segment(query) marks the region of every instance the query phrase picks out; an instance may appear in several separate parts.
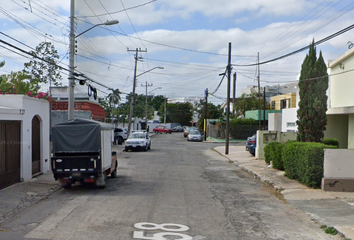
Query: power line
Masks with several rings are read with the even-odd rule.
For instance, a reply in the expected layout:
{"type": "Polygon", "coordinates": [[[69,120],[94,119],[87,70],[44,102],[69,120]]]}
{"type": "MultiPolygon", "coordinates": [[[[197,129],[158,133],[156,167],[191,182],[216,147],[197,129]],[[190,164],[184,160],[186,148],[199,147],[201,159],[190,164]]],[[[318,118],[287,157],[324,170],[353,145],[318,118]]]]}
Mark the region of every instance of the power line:
{"type": "MultiPolygon", "coordinates": [[[[242,66],[244,67],[261,65],[276,61],[282,59],[296,54],[305,50],[309,48],[311,46],[307,46],[302,48],[287,54],[281,56],[273,59],[258,63],[248,64],[240,65],[242,64],[232,64],[232,66],[242,66]]],[[[320,40],[314,43],[315,46],[323,43],[346,32],[354,28],[354,24],[348,27],[341,30],[335,33],[320,40]]]]}

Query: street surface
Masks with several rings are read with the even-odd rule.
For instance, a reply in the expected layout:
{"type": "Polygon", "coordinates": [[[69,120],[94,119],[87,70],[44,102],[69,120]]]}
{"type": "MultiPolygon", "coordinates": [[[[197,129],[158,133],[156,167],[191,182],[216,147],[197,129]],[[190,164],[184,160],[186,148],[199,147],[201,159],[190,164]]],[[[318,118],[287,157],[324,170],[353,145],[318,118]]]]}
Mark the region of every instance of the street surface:
{"type": "Polygon", "coordinates": [[[293,240],[306,239],[341,239],[324,233],[320,226],[312,221],[302,212],[288,204],[270,188],[264,186],[250,175],[237,167],[212,149],[222,143],[187,142],[182,133],[158,134],[152,137],[151,150],[146,152],[122,152],[124,145],[113,147],[118,151],[119,165],[118,178],[108,180],[108,187],[101,189],[77,184],[67,190],[61,189],[53,194],[49,198],[34,205],[2,224],[1,228],[7,230],[0,233],[0,239],[8,240],[31,239],[76,240],[84,239],[101,240],[131,240],[140,239],[163,240],[167,239],[194,240],[217,240],[248,239],[252,240],[279,239],[293,240]]]}

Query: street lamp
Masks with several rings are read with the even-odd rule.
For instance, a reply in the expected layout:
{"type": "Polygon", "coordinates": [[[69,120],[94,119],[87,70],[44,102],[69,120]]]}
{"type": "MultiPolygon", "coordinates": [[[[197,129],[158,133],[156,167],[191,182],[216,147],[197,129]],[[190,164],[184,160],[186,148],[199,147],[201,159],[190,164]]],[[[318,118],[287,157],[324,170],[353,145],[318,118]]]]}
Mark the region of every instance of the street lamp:
{"type": "Polygon", "coordinates": [[[75,26],[75,5],[74,1],[71,1],[71,9],[70,30],[70,45],[69,50],[70,48],[69,61],[69,88],[68,109],[68,118],[69,120],[74,118],[74,106],[75,98],[74,94],[75,80],[75,73],[74,75],[75,67],[74,59],[75,47],[75,38],[98,26],[103,25],[112,25],[117,24],[120,22],[117,20],[113,20],[98,24],[94,25],[88,29],[81,33],[75,36],[75,30],[74,32],[75,26]]]}
{"type": "MultiPolygon", "coordinates": [[[[147,81],[145,86],[146,88],[146,101],[145,105],[146,103],[145,111],[146,109],[145,123],[145,127],[146,131],[148,129],[147,126],[148,109],[148,103],[147,98],[148,94],[147,90],[148,86],[152,86],[152,84],[150,85],[147,84],[147,81]]],[[[162,89],[162,87],[158,87],[154,89],[149,92],[150,93],[158,89],[162,89]]]]}
{"type": "Polygon", "coordinates": [[[162,87],[158,87],[148,92],[148,94],[158,89],[162,89],[162,87]]]}
{"type": "Polygon", "coordinates": [[[153,68],[148,70],[144,72],[137,75],[134,75],[133,84],[133,90],[131,99],[130,108],[129,120],[128,127],[128,136],[130,135],[131,129],[132,118],[134,106],[134,99],[136,83],[136,79],[137,77],[142,75],[155,69],[164,69],[164,67],[155,67],[153,68]]]}

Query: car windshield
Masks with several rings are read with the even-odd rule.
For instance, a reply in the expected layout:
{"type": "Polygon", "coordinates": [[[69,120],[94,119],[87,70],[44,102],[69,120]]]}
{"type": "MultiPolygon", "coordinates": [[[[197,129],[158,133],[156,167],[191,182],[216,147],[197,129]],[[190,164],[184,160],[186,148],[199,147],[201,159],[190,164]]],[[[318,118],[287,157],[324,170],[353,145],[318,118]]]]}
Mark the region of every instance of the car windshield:
{"type": "Polygon", "coordinates": [[[200,134],[199,131],[195,130],[189,132],[191,133],[189,134],[194,135],[199,135],[200,134]]]}
{"type": "Polygon", "coordinates": [[[133,133],[130,138],[145,138],[145,134],[143,133],[133,133]]]}

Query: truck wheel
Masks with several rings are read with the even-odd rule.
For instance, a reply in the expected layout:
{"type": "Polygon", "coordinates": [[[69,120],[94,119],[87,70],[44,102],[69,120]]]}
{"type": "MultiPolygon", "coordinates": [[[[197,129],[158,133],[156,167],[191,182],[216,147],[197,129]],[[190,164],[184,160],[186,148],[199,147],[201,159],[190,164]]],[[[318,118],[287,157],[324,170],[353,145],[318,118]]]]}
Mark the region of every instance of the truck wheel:
{"type": "Polygon", "coordinates": [[[148,150],[152,149],[151,148],[151,142],[148,146],[148,150]]]}
{"type": "Polygon", "coordinates": [[[147,151],[148,148],[146,144],[145,147],[142,149],[145,151],[147,151]]]}
{"type": "Polygon", "coordinates": [[[117,176],[117,169],[118,163],[116,160],[116,165],[115,169],[111,174],[111,178],[116,178],[117,176]]]}
{"type": "Polygon", "coordinates": [[[118,145],[122,145],[123,141],[123,139],[120,135],[118,138],[118,145]]]}

